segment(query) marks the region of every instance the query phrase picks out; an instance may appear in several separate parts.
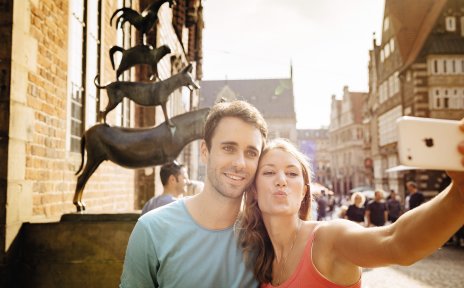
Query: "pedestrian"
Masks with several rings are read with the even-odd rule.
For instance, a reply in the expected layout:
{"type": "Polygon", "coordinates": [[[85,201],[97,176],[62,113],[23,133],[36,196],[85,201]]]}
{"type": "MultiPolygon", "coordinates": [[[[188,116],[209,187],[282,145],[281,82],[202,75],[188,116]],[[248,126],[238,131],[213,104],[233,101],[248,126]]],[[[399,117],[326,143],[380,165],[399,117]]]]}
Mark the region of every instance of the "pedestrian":
{"type": "Polygon", "coordinates": [[[165,205],[175,201],[181,195],[185,192],[186,186],[189,182],[189,178],[185,167],[183,164],[179,164],[175,161],[164,164],[160,169],[160,179],[163,186],[163,193],[158,196],[153,196],[150,200],[146,202],[142,210],[141,215],[143,215],[149,211],[154,209],[165,205]]]}
{"type": "Polygon", "coordinates": [[[409,193],[409,210],[411,210],[419,206],[424,203],[425,199],[423,193],[418,190],[416,182],[412,181],[409,181],[406,183],[406,187],[409,193]]]}
{"type": "Polygon", "coordinates": [[[366,208],[366,216],[365,216],[367,223],[367,227],[382,226],[387,222],[388,218],[388,213],[387,206],[384,200],[384,190],[377,189],[374,194],[374,199],[369,202],[366,208]]]}
{"type": "Polygon", "coordinates": [[[365,226],[365,197],[362,193],[358,192],[354,192],[351,197],[351,204],[349,205],[344,218],[357,223],[361,225],[365,226]]]}
{"type": "Polygon", "coordinates": [[[392,189],[390,191],[389,199],[387,200],[388,220],[392,223],[393,223],[400,217],[401,213],[401,204],[398,198],[398,196],[396,192],[392,189]]]}
{"type": "Polygon", "coordinates": [[[257,109],[244,101],[234,101],[215,104],[211,109],[206,121],[204,137],[200,145],[201,160],[206,164],[206,176],[203,191],[193,196],[180,199],[171,204],[155,210],[140,217],[133,230],[129,240],[126,252],[120,287],[256,287],[257,283],[253,276],[252,270],[245,266],[241,249],[237,244],[233,229],[242,203],[243,192],[253,181],[258,163],[267,135],[267,124],[257,109]]]}
{"type": "MultiPolygon", "coordinates": [[[[237,232],[247,263],[251,266],[262,288],[269,287],[361,287],[362,267],[377,267],[395,264],[409,265],[429,255],[440,247],[464,223],[464,172],[447,172],[452,180],[451,184],[435,198],[403,215],[394,224],[373,228],[366,228],[349,221],[341,219],[326,221],[307,221],[311,201],[309,164],[304,155],[286,140],[275,140],[266,145],[260,159],[254,185],[246,191],[244,211],[237,224],[237,232]]],[[[462,161],[464,166],[464,140],[459,145],[462,161]]],[[[461,127],[464,132],[464,120],[461,127]]]]}
{"type": "Polygon", "coordinates": [[[327,212],[327,201],[325,193],[325,190],[321,190],[321,192],[318,198],[317,199],[317,220],[320,221],[325,220],[327,212]]]}

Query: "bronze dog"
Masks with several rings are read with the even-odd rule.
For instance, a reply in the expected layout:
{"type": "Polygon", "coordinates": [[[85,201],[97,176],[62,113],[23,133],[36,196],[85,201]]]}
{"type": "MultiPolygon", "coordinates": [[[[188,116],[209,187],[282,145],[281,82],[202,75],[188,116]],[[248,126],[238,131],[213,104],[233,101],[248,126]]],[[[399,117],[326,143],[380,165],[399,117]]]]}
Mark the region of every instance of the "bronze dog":
{"type": "Polygon", "coordinates": [[[107,90],[108,99],[108,103],[103,113],[104,124],[106,121],[106,117],[107,113],[114,109],[123,99],[125,97],[133,101],[138,104],[146,106],[156,106],[161,105],[166,122],[172,127],[173,125],[167,114],[166,104],[171,93],[183,86],[187,86],[190,90],[189,84],[196,89],[200,87],[194,82],[190,73],[192,70],[192,66],[190,63],[177,74],[159,82],[135,82],[119,81],[113,82],[105,86],[101,86],[97,83],[98,75],[96,77],[94,82],[97,88],[107,90]]]}
{"type": "Polygon", "coordinates": [[[172,120],[176,127],[174,134],[165,122],[153,128],[136,129],[132,128],[111,127],[106,124],[97,124],[86,131],[81,138],[81,164],[76,174],[78,177],[73,202],[79,212],[85,209],[85,203],[82,202],[82,196],[85,185],[91,176],[102,162],[107,160],[124,167],[133,169],[160,165],[176,159],[184,147],[189,143],[194,140],[202,138],[204,133],[204,123],[209,112],[209,108],[205,108],[186,113],[173,117],[172,120]],[[85,151],[87,151],[87,160],[84,168],[84,159],[85,151]]]}
{"type": "Polygon", "coordinates": [[[154,79],[158,78],[157,64],[163,57],[171,52],[170,48],[166,44],[154,49],[150,46],[144,45],[138,45],[126,50],[123,48],[118,46],[114,46],[109,50],[110,58],[113,69],[115,69],[114,58],[114,53],[118,52],[122,52],[122,57],[118,68],[116,72],[116,80],[126,70],[132,67],[137,64],[146,64],[150,65],[151,69],[151,75],[150,79],[154,79]]]}

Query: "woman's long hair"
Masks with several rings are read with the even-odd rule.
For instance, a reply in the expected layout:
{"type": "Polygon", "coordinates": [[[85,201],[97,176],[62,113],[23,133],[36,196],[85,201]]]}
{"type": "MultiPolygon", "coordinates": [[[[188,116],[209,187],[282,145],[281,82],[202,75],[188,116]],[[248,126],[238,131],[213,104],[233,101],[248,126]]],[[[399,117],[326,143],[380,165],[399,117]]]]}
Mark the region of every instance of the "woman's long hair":
{"type": "MultiPolygon", "coordinates": [[[[261,213],[255,195],[256,194],[255,179],[254,184],[245,192],[244,201],[244,210],[238,220],[236,227],[238,233],[239,243],[243,251],[245,260],[248,266],[253,268],[253,272],[257,280],[261,283],[270,283],[272,280],[272,266],[275,256],[274,250],[270,239],[264,224],[261,213]]],[[[272,150],[279,149],[292,155],[301,165],[305,185],[308,187],[307,192],[302,201],[299,211],[299,218],[303,220],[307,220],[310,214],[311,204],[310,182],[311,172],[308,158],[302,153],[291,143],[287,140],[278,138],[273,140],[267,144],[261,156],[262,157],[268,152],[272,150]]]]}

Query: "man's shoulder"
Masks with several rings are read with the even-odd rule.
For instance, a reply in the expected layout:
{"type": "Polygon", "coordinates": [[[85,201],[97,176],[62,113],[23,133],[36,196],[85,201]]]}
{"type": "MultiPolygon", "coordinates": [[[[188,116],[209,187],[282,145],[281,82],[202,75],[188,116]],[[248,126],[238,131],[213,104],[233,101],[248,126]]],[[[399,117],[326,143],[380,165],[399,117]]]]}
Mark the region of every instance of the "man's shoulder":
{"type": "Polygon", "coordinates": [[[149,211],[145,214],[140,217],[138,221],[150,223],[168,220],[175,216],[177,217],[186,216],[184,212],[185,208],[182,200],[178,200],[157,208],[149,211]]]}

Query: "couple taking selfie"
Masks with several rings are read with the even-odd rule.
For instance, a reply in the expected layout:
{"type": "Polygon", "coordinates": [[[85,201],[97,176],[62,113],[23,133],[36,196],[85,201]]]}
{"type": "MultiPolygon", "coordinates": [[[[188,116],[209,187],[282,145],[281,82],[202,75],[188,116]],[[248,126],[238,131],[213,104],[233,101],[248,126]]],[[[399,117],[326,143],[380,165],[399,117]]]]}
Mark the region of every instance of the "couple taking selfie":
{"type": "MultiPolygon", "coordinates": [[[[447,172],[453,182],[434,199],[403,215],[393,224],[381,227],[365,228],[353,222],[343,219],[319,222],[309,219],[312,198],[310,192],[311,171],[307,158],[289,142],[283,139],[275,139],[267,142],[267,125],[259,111],[244,100],[214,104],[205,123],[205,134],[200,146],[201,159],[206,165],[206,177],[203,191],[191,197],[184,198],[143,215],[135,226],[128,243],[120,287],[361,287],[362,267],[379,267],[393,264],[409,265],[431,254],[445,243],[464,223],[464,172],[447,172]]],[[[464,166],[464,140],[458,145],[450,145],[450,149],[459,149],[464,166]]],[[[460,127],[464,135],[464,124],[460,127]]]]}

